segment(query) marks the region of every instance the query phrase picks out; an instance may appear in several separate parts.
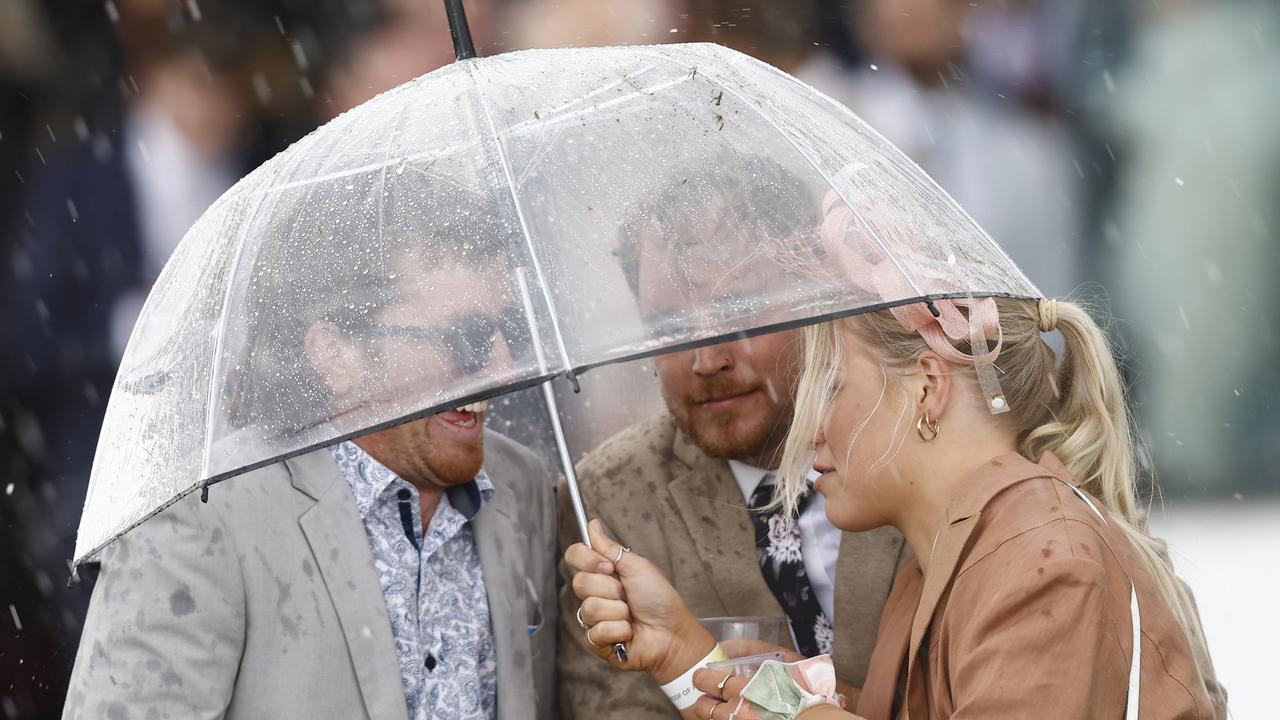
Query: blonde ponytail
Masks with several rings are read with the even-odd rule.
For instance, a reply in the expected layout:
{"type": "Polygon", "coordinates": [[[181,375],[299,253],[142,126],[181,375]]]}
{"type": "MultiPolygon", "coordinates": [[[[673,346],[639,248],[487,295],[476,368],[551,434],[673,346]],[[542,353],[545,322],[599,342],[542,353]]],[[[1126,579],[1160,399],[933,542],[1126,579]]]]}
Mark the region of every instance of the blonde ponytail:
{"type": "Polygon", "coordinates": [[[1087,492],[1102,501],[1117,528],[1128,538],[1145,570],[1151,575],[1159,592],[1186,633],[1199,667],[1207,667],[1208,650],[1191,595],[1174,574],[1165,544],[1146,533],[1146,513],[1139,509],[1136,486],[1137,480],[1136,443],[1124,386],[1113,349],[1100,327],[1085,310],[1073,303],[1058,303],[1057,328],[1066,342],[1055,380],[1060,396],[1050,419],[1030,430],[1020,444],[1020,453],[1033,460],[1048,450],[1058,457],[1087,492]]]}

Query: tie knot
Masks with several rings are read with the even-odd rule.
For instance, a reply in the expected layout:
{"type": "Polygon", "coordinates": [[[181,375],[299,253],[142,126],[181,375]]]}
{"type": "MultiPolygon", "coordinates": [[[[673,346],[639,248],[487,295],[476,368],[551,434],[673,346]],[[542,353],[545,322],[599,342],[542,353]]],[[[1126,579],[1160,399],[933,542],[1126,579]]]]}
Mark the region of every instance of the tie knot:
{"type": "MultiPolygon", "coordinates": [[[[777,507],[767,511],[763,509],[773,501],[777,483],[777,472],[770,472],[765,474],[752,494],[750,508],[753,513],[762,513],[768,515],[780,514],[783,508],[777,507]]],[[[804,490],[797,500],[797,514],[803,512],[812,496],[812,490],[806,486],[804,490]]]]}
{"type": "Polygon", "coordinates": [[[757,512],[770,503],[772,498],[776,481],[776,475],[771,472],[764,475],[758,484],[752,494],[750,503],[752,510],[757,512]]]}

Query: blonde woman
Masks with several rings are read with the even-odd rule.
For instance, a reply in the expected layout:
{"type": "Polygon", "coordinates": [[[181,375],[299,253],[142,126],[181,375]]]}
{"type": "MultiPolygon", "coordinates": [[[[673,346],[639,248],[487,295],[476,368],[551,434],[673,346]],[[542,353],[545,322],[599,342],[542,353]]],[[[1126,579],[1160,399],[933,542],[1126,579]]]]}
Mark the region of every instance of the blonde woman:
{"type": "MultiPolygon", "coordinates": [[[[984,299],[939,302],[941,314],[913,305],[815,325],[805,330],[805,363],[776,502],[794,509],[810,466],[822,474],[811,488],[825,496],[829,519],[845,531],[863,531],[890,524],[900,530],[911,546],[884,611],[866,685],[848,707],[864,718],[1138,718],[1210,718],[1225,713],[1193,608],[1155,541],[1145,534],[1136,498],[1134,449],[1119,371],[1102,332],[1085,311],[1065,301],[984,299]],[[953,338],[980,334],[997,348],[989,355],[953,338]],[[1000,394],[980,374],[982,358],[994,359],[1000,394]],[[973,335],[940,328],[949,317],[978,328],[973,335]],[[1057,330],[1065,348],[1057,358],[1042,335],[1057,330]]],[[[644,558],[627,553],[594,524],[594,551],[576,544],[567,553],[587,638],[610,663],[650,672],[659,683],[677,685],[715,646],[664,579],[644,558]],[[630,657],[622,664],[608,651],[617,642],[630,643],[630,657]]],[[[750,720],[758,715],[739,698],[746,680],[703,669],[691,676],[700,698],[681,713],[687,718],[750,720]]],[[[851,716],[831,704],[801,712],[803,720],[851,716]]]]}

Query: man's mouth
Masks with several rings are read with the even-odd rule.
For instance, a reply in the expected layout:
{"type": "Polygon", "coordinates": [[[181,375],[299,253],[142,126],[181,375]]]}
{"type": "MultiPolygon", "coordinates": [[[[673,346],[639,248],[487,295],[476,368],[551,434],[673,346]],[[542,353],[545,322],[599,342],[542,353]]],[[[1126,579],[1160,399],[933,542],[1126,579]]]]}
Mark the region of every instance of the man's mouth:
{"type": "Polygon", "coordinates": [[[695,405],[708,410],[716,410],[729,409],[737,403],[755,394],[758,391],[754,388],[745,390],[729,392],[694,401],[695,405]]]}
{"type": "Polygon", "coordinates": [[[444,422],[461,429],[472,428],[483,422],[483,415],[487,409],[488,401],[478,401],[439,414],[436,417],[444,422]]]}

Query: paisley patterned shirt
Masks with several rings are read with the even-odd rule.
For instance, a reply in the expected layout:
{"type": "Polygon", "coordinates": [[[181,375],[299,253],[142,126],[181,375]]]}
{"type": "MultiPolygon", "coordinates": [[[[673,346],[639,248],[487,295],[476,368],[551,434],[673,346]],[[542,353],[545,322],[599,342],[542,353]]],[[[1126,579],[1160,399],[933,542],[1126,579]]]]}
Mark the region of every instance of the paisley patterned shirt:
{"type": "Polygon", "coordinates": [[[349,441],[329,448],[353,495],[364,524],[385,599],[397,652],[410,720],[493,720],[496,715],[496,659],[485,585],[470,521],[493,493],[493,485],[483,470],[472,483],[449,490],[440,502],[424,533],[417,489],[349,441]]]}

